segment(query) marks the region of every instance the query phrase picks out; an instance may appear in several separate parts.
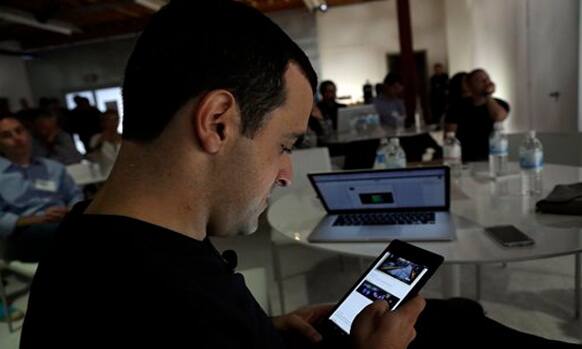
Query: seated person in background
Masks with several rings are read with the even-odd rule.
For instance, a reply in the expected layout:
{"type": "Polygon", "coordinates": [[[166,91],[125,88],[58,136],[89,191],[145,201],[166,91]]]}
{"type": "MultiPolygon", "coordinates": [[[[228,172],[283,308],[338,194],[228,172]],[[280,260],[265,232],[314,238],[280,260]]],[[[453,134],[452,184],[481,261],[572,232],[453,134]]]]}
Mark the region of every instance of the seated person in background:
{"type": "Polygon", "coordinates": [[[100,164],[102,174],[107,177],[115,161],[121,145],[121,135],[118,131],[119,121],[119,117],[116,111],[112,110],[108,110],[101,115],[101,122],[102,132],[93,136],[90,141],[91,151],[87,156],[90,160],[100,164]]]}
{"type": "Polygon", "coordinates": [[[445,121],[445,125],[446,132],[456,132],[456,136],[459,140],[461,144],[463,161],[487,161],[489,154],[489,136],[493,129],[494,123],[503,121],[507,118],[510,108],[508,102],[492,97],[496,87],[485,70],[481,69],[476,69],[467,75],[467,85],[470,96],[451,106],[447,113],[445,121]]]}
{"type": "Polygon", "coordinates": [[[380,125],[385,126],[395,128],[404,126],[404,121],[406,117],[406,110],[404,102],[401,98],[402,93],[404,88],[400,78],[397,74],[390,73],[386,75],[383,84],[383,93],[374,100],[374,106],[380,118],[380,125]]]}
{"type": "Polygon", "coordinates": [[[7,258],[36,263],[45,252],[54,235],[57,225],[63,218],[71,206],[82,199],[81,193],[62,164],[46,159],[32,156],[30,135],[21,122],[11,116],[0,119],[0,180],[0,238],[7,241],[7,258]]]}
{"type": "Polygon", "coordinates": [[[336,102],[336,91],[337,91],[336,87],[335,82],[328,80],[321,82],[319,87],[319,91],[322,99],[317,103],[317,106],[321,112],[325,120],[331,120],[334,130],[337,130],[338,109],[345,107],[347,105],[336,102]]]}
{"type": "Polygon", "coordinates": [[[47,158],[61,163],[65,165],[75,164],[81,162],[82,156],[78,151],[75,146],[71,136],[65,132],[61,130],[57,116],[40,110],[36,110],[32,123],[33,139],[33,156],[47,158]]]}

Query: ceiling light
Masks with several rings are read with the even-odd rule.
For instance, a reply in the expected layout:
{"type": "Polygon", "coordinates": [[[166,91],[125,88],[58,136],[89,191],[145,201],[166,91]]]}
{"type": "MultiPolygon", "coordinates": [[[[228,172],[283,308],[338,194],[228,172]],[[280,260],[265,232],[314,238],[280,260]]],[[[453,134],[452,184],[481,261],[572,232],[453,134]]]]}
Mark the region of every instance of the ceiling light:
{"type": "Polygon", "coordinates": [[[313,12],[316,11],[326,12],[328,10],[328,6],[326,1],[324,0],[303,0],[308,10],[313,12]]]}
{"type": "Polygon", "coordinates": [[[156,11],[160,10],[163,6],[167,5],[169,1],[167,0],[135,0],[135,3],[142,6],[154,11],[156,11]]]}

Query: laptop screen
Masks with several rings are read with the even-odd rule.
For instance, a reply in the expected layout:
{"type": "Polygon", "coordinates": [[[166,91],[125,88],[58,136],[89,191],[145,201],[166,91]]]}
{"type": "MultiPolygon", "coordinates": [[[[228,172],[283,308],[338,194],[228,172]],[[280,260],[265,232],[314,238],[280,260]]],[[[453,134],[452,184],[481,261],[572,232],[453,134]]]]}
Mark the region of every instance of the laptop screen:
{"type": "Polygon", "coordinates": [[[448,209],[449,203],[448,192],[449,188],[448,177],[448,168],[441,167],[437,168],[419,168],[375,171],[341,172],[321,174],[309,174],[310,178],[324,205],[329,212],[345,211],[392,210],[398,211],[403,210],[436,210],[448,209]]]}

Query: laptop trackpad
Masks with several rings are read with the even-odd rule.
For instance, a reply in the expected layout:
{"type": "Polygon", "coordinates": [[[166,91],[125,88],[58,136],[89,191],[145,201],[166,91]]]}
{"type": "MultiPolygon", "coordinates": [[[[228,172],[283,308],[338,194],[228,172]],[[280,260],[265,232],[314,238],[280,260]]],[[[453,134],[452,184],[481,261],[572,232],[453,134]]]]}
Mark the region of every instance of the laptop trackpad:
{"type": "Polygon", "coordinates": [[[379,237],[388,236],[392,237],[394,236],[398,236],[402,234],[403,230],[402,226],[360,226],[358,230],[358,235],[365,237],[365,236],[372,237],[379,237]]]}

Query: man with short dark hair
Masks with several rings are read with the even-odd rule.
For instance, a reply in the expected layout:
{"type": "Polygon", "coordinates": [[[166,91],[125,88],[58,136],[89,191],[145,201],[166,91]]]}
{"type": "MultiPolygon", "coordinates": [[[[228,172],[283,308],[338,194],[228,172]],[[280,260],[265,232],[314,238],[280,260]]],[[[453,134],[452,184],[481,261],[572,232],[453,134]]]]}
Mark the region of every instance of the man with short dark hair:
{"type": "Polygon", "coordinates": [[[470,97],[465,98],[459,103],[452,105],[448,111],[445,120],[447,132],[456,132],[456,136],[461,144],[463,161],[467,162],[474,161],[487,161],[489,154],[489,137],[493,129],[495,123],[504,121],[507,117],[510,109],[509,105],[506,101],[493,97],[496,87],[485,70],[481,69],[476,69],[467,75],[467,86],[470,93],[470,97]]]}
{"type": "MultiPolygon", "coordinates": [[[[258,11],[236,1],[194,1],[174,1],[155,14],[137,42],[126,69],[123,91],[125,113],[123,143],[116,163],[107,182],[92,202],[77,206],[60,228],[51,258],[41,262],[31,290],[29,307],[22,333],[21,347],[74,347],[110,345],[122,347],[284,348],[284,340],[276,330],[313,341],[322,339],[313,325],[330,311],[330,306],[314,306],[270,320],[249,293],[240,274],[236,274],[210,243],[208,236],[228,236],[253,233],[273,187],[290,184],[292,175],[290,152],[298,137],[305,132],[316,86],[316,75],[306,55],[280,28],[258,11]]],[[[424,300],[416,298],[395,312],[387,312],[387,304],[380,301],[367,308],[355,322],[354,335],[358,348],[379,348],[388,342],[396,348],[404,348],[414,337],[413,323],[423,307],[424,300]]]]}
{"type": "Polygon", "coordinates": [[[341,103],[337,103],[337,88],[334,82],[330,80],[322,81],[319,87],[319,92],[321,96],[321,100],[317,102],[317,106],[323,116],[324,120],[331,120],[332,124],[334,130],[337,130],[338,118],[338,109],[346,107],[346,105],[341,103]]]}
{"type": "MultiPolygon", "coordinates": [[[[271,190],[278,185],[290,185],[292,176],[290,152],[297,138],[306,131],[316,85],[316,74],[304,53],[279,27],[259,12],[239,2],[221,0],[205,1],[175,0],[155,14],[139,39],[127,65],[124,86],[124,135],[119,157],[107,182],[92,202],[79,204],[61,226],[53,254],[40,264],[32,286],[20,348],[54,347],[203,348],[287,348],[291,340],[304,349],[322,340],[315,325],[331,311],[330,305],[307,307],[286,315],[269,319],[246,288],[243,279],[210,243],[208,236],[228,236],[251,233],[257,229],[259,215],[265,210],[271,190]]],[[[337,348],[405,349],[416,335],[414,324],[425,303],[421,297],[415,297],[394,311],[388,311],[388,304],[382,300],[372,303],[356,317],[349,338],[339,338],[337,348]]]]}
{"type": "Polygon", "coordinates": [[[30,262],[38,262],[45,253],[52,242],[57,225],[73,205],[82,199],[81,193],[70,176],[66,171],[63,165],[48,159],[32,156],[30,135],[21,122],[12,117],[0,118],[0,238],[7,242],[6,258],[30,262]]]}

